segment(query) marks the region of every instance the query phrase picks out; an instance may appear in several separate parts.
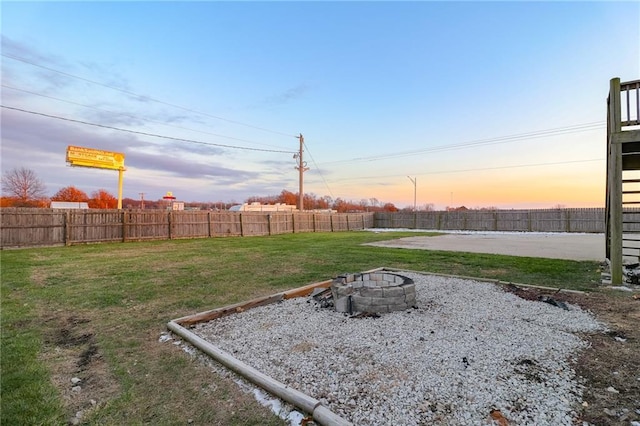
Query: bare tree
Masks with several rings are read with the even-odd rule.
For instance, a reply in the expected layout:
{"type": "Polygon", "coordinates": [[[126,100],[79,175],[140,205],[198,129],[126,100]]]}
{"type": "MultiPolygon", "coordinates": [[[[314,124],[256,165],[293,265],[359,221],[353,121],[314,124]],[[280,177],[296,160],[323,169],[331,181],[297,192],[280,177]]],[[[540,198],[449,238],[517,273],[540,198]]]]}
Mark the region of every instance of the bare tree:
{"type": "Polygon", "coordinates": [[[19,168],[15,168],[7,172],[2,175],[1,184],[3,194],[14,197],[22,204],[26,204],[46,197],[46,187],[43,181],[39,179],[33,170],[23,167],[19,168]]]}
{"type": "Polygon", "coordinates": [[[435,211],[435,208],[433,203],[425,203],[422,209],[424,211],[435,211]]]}

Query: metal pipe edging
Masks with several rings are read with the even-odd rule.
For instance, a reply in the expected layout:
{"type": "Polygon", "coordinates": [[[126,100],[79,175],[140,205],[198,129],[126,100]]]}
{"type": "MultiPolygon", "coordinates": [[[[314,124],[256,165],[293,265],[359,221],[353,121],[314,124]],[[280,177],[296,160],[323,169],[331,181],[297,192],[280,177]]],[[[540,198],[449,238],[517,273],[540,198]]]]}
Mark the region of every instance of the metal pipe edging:
{"type": "Polygon", "coordinates": [[[321,424],[325,426],[353,426],[350,422],[337,415],[321,404],[321,402],[264,374],[196,335],[173,321],[167,323],[167,328],[226,367],[241,375],[253,383],[310,414],[321,424]]]}

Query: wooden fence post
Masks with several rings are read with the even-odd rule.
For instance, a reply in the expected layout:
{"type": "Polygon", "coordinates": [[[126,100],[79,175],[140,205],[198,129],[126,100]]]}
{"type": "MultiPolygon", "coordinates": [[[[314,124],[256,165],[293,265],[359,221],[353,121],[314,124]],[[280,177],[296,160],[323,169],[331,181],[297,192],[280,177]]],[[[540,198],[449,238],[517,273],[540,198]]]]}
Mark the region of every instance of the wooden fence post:
{"type": "Polygon", "coordinates": [[[331,232],[334,232],[333,215],[332,213],[330,216],[330,226],[331,232]]]}
{"type": "Polygon", "coordinates": [[[121,218],[122,224],[122,241],[125,242],[127,241],[128,233],[128,221],[129,223],[127,211],[123,210],[122,213],[122,220],[121,218]]]}
{"type": "Polygon", "coordinates": [[[314,234],[316,231],[317,233],[316,228],[316,215],[314,212],[312,215],[313,229],[314,234]]]}
{"type": "Polygon", "coordinates": [[[243,214],[241,213],[239,213],[240,229],[240,235],[243,236],[244,236],[243,218],[243,214]]]}
{"type": "Polygon", "coordinates": [[[528,220],[527,228],[528,232],[531,232],[532,230],[531,211],[532,210],[528,210],[527,213],[527,222],[528,220]]]}
{"type": "Polygon", "coordinates": [[[494,220],[494,231],[498,231],[498,216],[497,211],[495,211],[493,212],[494,220]]]}
{"type": "Polygon", "coordinates": [[[272,216],[269,212],[269,214],[267,214],[267,219],[268,235],[272,235],[272,224],[271,222],[272,216]]]}
{"type": "Polygon", "coordinates": [[[295,213],[291,212],[292,231],[292,233],[294,233],[296,232],[295,223],[296,225],[295,218],[295,213]]]}
{"type": "Polygon", "coordinates": [[[212,228],[211,211],[207,212],[208,233],[208,237],[211,238],[212,236],[212,228]]]}
{"type": "Polygon", "coordinates": [[[70,232],[71,224],[71,216],[69,211],[66,211],[64,217],[64,241],[66,246],[72,245],[71,244],[70,238],[71,236],[71,230],[70,232]]]}
{"type": "Polygon", "coordinates": [[[565,228],[565,232],[571,232],[570,209],[566,209],[565,212],[565,221],[566,223],[565,228]]]}
{"type": "Polygon", "coordinates": [[[168,239],[171,240],[172,238],[172,212],[170,211],[167,213],[168,217],[168,239]]]}
{"type": "Polygon", "coordinates": [[[87,233],[87,227],[88,229],[87,220],[87,212],[86,210],[82,212],[83,216],[83,228],[82,226],[83,232],[83,241],[87,241],[88,240],[87,233]]]}

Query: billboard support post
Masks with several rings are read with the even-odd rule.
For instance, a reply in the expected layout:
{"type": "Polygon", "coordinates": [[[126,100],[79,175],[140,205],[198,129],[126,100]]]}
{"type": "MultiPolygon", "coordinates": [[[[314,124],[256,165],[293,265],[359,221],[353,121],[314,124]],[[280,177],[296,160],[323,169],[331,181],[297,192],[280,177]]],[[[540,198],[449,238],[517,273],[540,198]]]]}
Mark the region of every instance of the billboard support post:
{"type": "Polygon", "coordinates": [[[123,189],[123,177],[124,169],[122,168],[118,170],[118,197],[117,206],[118,210],[122,210],[123,189]]]}

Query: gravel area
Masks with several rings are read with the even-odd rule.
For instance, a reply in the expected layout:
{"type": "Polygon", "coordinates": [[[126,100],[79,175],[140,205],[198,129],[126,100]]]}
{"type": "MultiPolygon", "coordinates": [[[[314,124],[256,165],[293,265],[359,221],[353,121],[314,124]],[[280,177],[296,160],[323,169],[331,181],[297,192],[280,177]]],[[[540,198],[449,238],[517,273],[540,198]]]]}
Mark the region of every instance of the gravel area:
{"type": "Polygon", "coordinates": [[[276,304],[252,309],[196,326],[193,332],[262,372],[323,402],[334,412],[358,425],[407,425],[430,424],[453,425],[486,425],[492,416],[502,416],[512,425],[571,425],[578,405],[582,403],[581,390],[572,367],[577,352],[587,346],[578,333],[599,331],[605,328],[589,313],[571,304],[568,311],[547,303],[524,300],[491,283],[399,272],[415,281],[418,308],[370,317],[356,318],[319,307],[309,298],[290,299],[276,304]]]}

